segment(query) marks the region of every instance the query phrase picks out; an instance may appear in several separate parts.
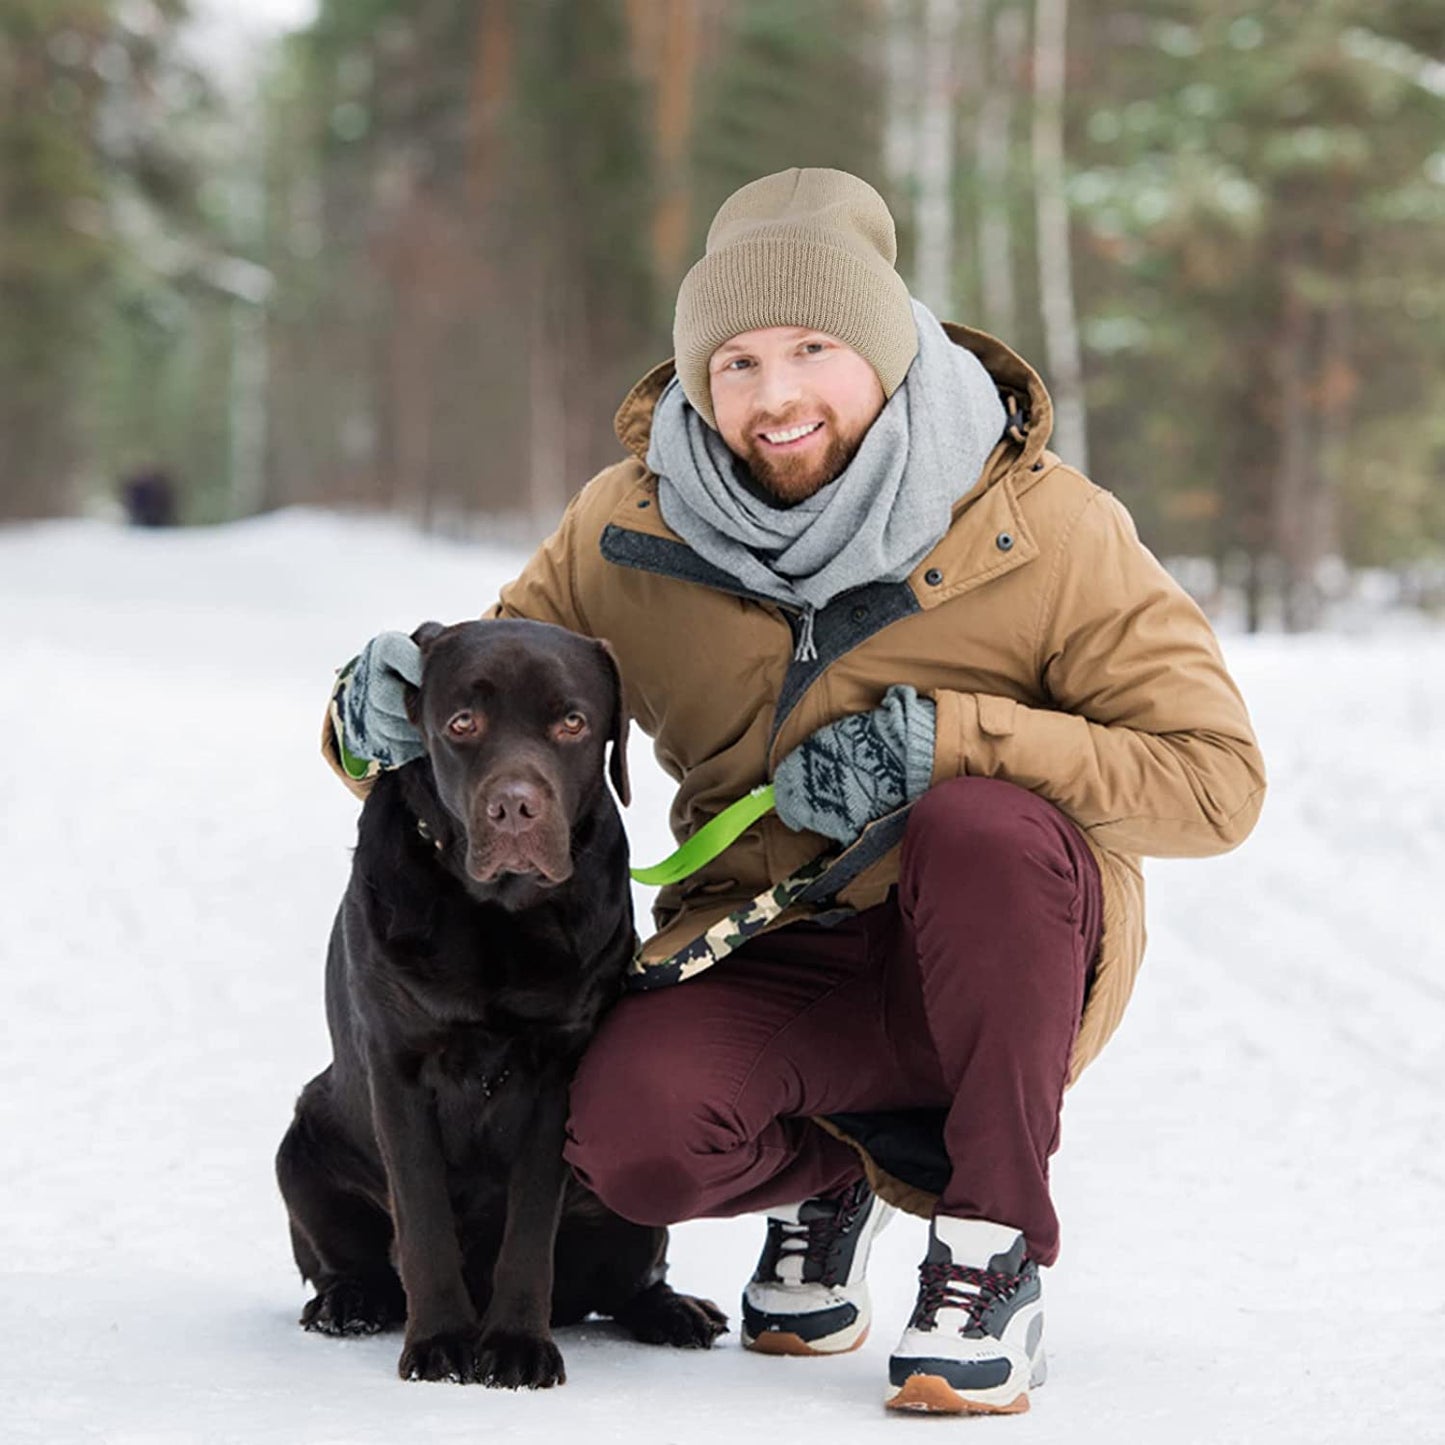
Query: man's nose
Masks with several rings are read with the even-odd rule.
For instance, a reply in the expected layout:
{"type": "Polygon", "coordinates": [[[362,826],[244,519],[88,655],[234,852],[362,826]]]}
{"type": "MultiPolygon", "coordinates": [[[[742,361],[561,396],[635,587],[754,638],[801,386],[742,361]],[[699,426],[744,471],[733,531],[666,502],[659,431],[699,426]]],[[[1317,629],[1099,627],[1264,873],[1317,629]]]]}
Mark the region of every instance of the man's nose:
{"type": "Polygon", "coordinates": [[[757,409],[765,414],[776,416],[788,412],[801,398],[801,385],[793,368],[783,363],[759,365],[754,398],[757,409]]]}

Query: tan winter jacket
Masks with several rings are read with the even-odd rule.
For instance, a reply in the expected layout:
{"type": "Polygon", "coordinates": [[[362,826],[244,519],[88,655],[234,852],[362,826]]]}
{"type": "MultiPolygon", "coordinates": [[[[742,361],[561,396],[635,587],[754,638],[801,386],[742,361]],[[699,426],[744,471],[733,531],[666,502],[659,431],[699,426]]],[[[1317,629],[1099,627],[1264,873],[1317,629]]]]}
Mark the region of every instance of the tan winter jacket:
{"type": "MultiPolygon", "coordinates": [[[[598,474],[573,500],[559,525],[488,615],[540,619],[608,640],[618,656],[633,720],[655,740],[656,756],[678,786],[670,823],[679,841],[772,774],[778,761],[822,725],[877,705],[890,684],[909,682],[938,706],[934,781],[962,774],[1006,778],[1051,800],[1081,828],[1099,861],[1104,895],[1104,937],[1071,1064],[1071,1083],[1119,1025],[1146,943],[1140,855],[1199,856],[1225,852],[1245,839],[1260,812],[1266,777],[1247,713],[1203,614],[1142,545],[1121,503],[1045,450],[1053,409],[1038,375],[1000,341],[965,327],[947,326],[950,337],[979,356],[1024,424],[995,448],[979,481],[956,505],[950,530],[905,582],[865,587],[838,598],[816,617],[817,662],[795,662],[793,618],[773,601],[738,594],[738,585],[691,551],[663,522],[645,459],[652,408],[674,369],[666,362],[641,379],[618,411],[617,432],[631,457],[598,474]]],[[[643,961],[663,962],[741,904],[789,876],[830,845],[817,835],[793,833],[770,814],[703,871],[659,895],[643,961]]],[[[896,880],[898,829],[874,824],[849,852],[851,879],[825,906],[874,906],[896,880]]],[[[794,906],[774,922],[785,923],[820,909],[794,906]]]]}

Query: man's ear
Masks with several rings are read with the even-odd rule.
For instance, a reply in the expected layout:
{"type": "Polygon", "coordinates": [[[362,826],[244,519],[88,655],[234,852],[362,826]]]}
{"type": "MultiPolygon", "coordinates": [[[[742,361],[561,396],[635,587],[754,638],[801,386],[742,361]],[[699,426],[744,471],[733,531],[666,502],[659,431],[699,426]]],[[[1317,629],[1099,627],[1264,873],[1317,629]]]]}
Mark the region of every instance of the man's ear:
{"type": "Polygon", "coordinates": [[[598,638],[593,640],[605,658],[614,684],[614,706],[613,721],[610,733],[609,775],[614,789],[621,803],[626,807],[631,801],[630,781],[627,764],[627,745],[630,719],[620,670],[614,650],[605,639],[598,638]]]}

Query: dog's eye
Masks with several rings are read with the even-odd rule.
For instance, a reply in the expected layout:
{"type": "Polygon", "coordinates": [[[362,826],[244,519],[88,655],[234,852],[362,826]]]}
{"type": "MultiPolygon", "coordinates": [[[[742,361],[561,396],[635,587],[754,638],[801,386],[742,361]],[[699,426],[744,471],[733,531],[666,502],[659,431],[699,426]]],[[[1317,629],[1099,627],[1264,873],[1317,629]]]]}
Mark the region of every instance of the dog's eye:
{"type": "Polygon", "coordinates": [[[586,730],[588,725],[586,717],[578,711],[572,711],[565,715],[558,727],[559,732],[563,735],[569,737],[580,737],[586,730]]]}
{"type": "Polygon", "coordinates": [[[446,726],[447,731],[451,736],[460,738],[474,735],[479,729],[479,720],[476,715],[468,711],[463,711],[454,715],[448,722],[446,726]]]}

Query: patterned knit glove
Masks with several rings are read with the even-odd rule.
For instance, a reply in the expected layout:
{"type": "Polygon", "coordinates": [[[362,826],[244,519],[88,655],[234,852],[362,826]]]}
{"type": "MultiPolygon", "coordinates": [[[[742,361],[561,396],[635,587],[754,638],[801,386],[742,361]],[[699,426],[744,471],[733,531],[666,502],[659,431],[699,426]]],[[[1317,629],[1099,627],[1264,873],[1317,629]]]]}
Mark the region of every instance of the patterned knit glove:
{"type": "Polygon", "coordinates": [[[341,670],[333,694],[331,714],[341,760],[349,775],[359,778],[369,776],[382,769],[397,768],[423,755],[425,750],[420,732],[409,720],[406,710],[406,685],[419,686],[422,678],[422,655],[416,643],[404,632],[383,632],[371,640],[359,655],[341,670]]]}
{"type": "Polygon", "coordinates": [[[931,782],[935,736],[936,706],[907,685],[890,687],[878,709],[845,717],[816,731],[778,765],[774,779],[777,814],[789,828],[816,832],[849,845],[867,824],[922,795],[931,782]]]}

